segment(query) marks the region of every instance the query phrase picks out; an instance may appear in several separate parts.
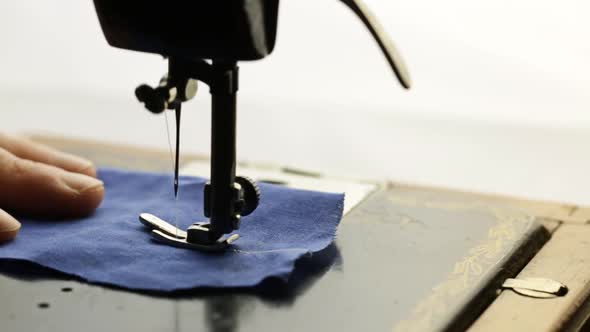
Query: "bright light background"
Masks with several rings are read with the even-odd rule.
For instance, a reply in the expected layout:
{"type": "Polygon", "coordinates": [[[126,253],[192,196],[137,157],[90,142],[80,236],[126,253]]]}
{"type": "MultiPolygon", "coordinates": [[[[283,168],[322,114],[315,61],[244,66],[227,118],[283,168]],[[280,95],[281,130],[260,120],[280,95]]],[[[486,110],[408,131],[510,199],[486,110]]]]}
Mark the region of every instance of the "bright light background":
{"type": "MultiPolygon", "coordinates": [[[[546,0],[446,0],[367,0],[407,60],[415,85],[411,91],[402,91],[368,33],[348,9],[336,0],[282,0],[276,51],[265,61],[241,64],[241,83],[239,99],[239,159],[271,162],[339,174],[394,180],[579,203],[590,204],[590,158],[586,152],[590,135],[590,20],[590,2],[583,0],[550,1],[546,0]]],[[[134,99],[133,90],[140,82],[155,83],[166,70],[166,63],[158,56],[109,48],[103,37],[91,1],[57,1],[23,0],[0,2],[0,130],[12,132],[44,132],[167,148],[164,117],[151,116],[134,99]]],[[[202,85],[201,94],[184,108],[183,150],[209,154],[209,89],[202,85]]]]}

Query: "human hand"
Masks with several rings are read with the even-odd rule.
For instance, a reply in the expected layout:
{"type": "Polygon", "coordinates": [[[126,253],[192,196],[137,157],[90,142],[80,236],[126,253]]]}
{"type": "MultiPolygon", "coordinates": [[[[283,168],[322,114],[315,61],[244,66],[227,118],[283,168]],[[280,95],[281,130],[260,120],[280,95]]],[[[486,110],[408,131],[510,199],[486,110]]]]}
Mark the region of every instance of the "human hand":
{"type": "Polygon", "coordinates": [[[104,194],[104,184],[96,178],[96,170],[92,162],[82,158],[62,152],[35,142],[23,137],[14,136],[0,133],[0,243],[13,239],[20,229],[21,225],[15,218],[5,211],[9,211],[17,215],[37,216],[47,218],[57,218],[80,217],[91,214],[102,201],[104,194]]]}

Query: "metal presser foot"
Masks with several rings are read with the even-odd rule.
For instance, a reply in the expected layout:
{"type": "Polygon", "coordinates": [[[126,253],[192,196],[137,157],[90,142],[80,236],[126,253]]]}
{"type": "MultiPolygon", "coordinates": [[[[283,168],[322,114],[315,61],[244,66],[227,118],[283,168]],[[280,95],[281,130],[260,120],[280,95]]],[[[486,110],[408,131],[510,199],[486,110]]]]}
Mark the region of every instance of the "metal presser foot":
{"type": "Polygon", "coordinates": [[[211,252],[222,251],[239,238],[239,234],[234,234],[211,242],[208,237],[209,223],[196,223],[190,226],[187,231],[182,230],[152,214],[146,213],[142,213],[139,217],[140,222],[152,230],[152,236],[157,240],[166,244],[177,247],[211,252]],[[199,234],[204,235],[199,238],[199,234]]]}
{"type": "MultiPolygon", "coordinates": [[[[217,252],[222,251],[239,239],[240,235],[235,233],[225,237],[218,232],[214,232],[211,228],[211,223],[207,222],[194,223],[185,231],[176,227],[168,222],[150,213],[142,213],[139,217],[140,222],[152,230],[151,235],[157,240],[165,244],[181,248],[210,252],[217,252]]],[[[241,215],[247,216],[254,211],[258,205],[260,197],[260,190],[252,180],[244,177],[236,177],[235,180],[233,202],[235,212],[232,217],[232,225],[233,229],[238,229],[240,223],[241,215]]],[[[211,189],[209,184],[205,190],[205,199],[204,203],[206,211],[210,211],[211,207],[211,189]]],[[[206,216],[211,217],[210,212],[206,212],[206,216]]]]}

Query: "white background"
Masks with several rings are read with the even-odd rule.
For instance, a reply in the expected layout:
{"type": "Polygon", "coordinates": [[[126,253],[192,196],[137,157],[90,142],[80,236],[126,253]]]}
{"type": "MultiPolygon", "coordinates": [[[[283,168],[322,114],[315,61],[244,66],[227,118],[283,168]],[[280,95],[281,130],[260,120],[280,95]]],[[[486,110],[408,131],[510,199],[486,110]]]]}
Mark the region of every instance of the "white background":
{"type": "MultiPolygon", "coordinates": [[[[411,91],[402,91],[367,32],[349,10],[336,0],[282,0],[276,51],[264,61],[241,64],[241,83],[239,101],[239,159],[263,161],[367,178],[386,178],[401,181],[586,204],[590,204],[590,157],[587,152],[590,135],[590,3],[585,0],[550,1],[544,0],[367,0],[405,56],[415,85],[411,91]]],[[[70,0],[54,1],[0,1],[0,130],[11,132],[45,132],[167,148],[164,117],[151,116],[134,99],[133,90],[138,83],[156,83],[167,67],[161,57],[109,48],[103,37],[91,1],[70,0]]],[[[196,99],[184,107],[183,144],[185,151],[209,153],[209,94],[204,85],[196,99]]]]}

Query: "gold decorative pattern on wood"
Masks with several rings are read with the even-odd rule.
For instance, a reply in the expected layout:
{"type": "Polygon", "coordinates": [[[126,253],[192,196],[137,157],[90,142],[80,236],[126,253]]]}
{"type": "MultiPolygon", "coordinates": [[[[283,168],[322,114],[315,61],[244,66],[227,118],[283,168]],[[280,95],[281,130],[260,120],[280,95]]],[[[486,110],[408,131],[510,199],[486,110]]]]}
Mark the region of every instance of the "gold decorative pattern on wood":
{"type": "Polygon", "coordinates": [[[532,226],[534,218],[517,210],[494,207],[482,202],[468,202],[422,200],[424,198],[395,196],[391,198],[392,203],[404,206],[417,207],[454,212],[474,212],[485,213],[492,216],[497,223],[489,229],[486,238],[481,243],[470,249],[462,259],[455,263],[454,268],[446,280],[432,288],[431,294],[416,305],[408,317],[395,325],[392,332],[431,331],[435,326],[446,326],[444,320],[449,318],[449,307],[461,308],[468,300],[466,295],[485,279],[492,277],[483,272],[493,270],[494,266],[502,262],[512,249],[514,244],[518,239],[517,234],[521,234],[532,226]]]}

